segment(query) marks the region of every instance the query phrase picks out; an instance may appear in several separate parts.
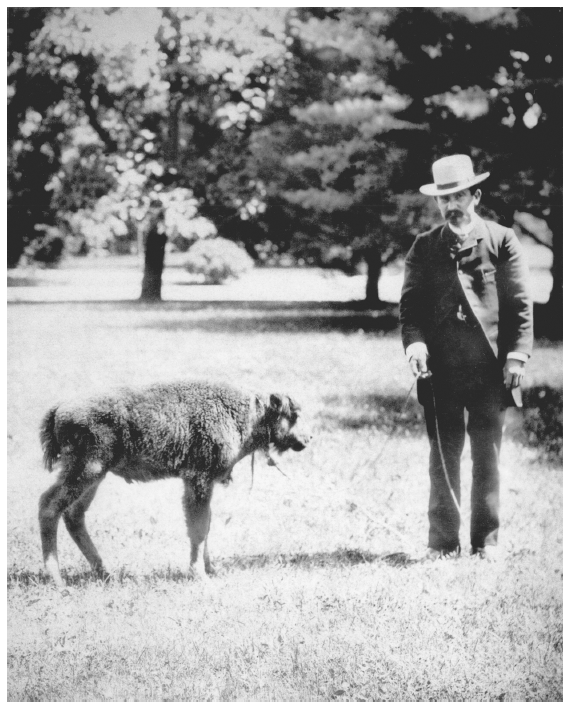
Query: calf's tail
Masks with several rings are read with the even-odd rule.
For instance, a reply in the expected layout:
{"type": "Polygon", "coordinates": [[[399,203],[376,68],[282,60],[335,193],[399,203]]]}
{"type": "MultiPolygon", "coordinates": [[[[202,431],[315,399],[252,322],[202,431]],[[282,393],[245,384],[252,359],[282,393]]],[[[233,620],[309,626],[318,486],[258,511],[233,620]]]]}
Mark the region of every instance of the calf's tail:
{"type": "Polygon", "coordinates": [[[52,471],[55,462],[60,454],[61,449],[56,437],[55,428],[55,422],[57,407],[56,405],[47,412],[42,421],[40,428],[40,439],[43,452],[44,465],[48,471],[52,471]]]}

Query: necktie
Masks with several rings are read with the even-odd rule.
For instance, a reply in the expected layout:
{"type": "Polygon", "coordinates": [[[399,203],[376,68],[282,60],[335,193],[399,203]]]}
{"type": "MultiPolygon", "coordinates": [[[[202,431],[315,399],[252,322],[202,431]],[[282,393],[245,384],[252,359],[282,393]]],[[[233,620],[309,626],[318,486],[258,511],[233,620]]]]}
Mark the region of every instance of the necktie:
{"type": "Polygon", "coordinates": [[[464,242],[467,237],[465,236],[462,238],[457,235],[453,235],[456,237],[452,241],[450,247],[450,251],[453,258],[456,257],[464,242]]]}

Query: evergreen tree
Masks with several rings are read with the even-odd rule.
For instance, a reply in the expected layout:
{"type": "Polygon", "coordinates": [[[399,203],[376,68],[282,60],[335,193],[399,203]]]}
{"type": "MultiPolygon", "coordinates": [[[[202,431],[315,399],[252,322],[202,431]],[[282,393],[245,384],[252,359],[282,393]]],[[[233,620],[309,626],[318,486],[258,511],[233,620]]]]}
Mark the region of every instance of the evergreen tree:
{"type": "Polygon", "coordinates": [[[262,129],[253,136],[253,174],[261,177],[268,207],[262,217],[267,232],[282,247],[316,262],[337,264],[341,258],[349,269],[355,258],[365,257],[369,267],[367,301],[375,302],[377,267],[408,248],[411,237],[434,217],[429,204],[417,194],[418,185],[429,180],[431,163],[443,155],[461,151],[472,155],[479,169],[492,171],[484,204],[509,227],[518,212],[529,212],[546,220],[553,232],[554,280],[546,321],[561,324],[561,245],[562,27],[561,8],[310,8],[297,11],[290,23],[292,59],[262,129]]]}

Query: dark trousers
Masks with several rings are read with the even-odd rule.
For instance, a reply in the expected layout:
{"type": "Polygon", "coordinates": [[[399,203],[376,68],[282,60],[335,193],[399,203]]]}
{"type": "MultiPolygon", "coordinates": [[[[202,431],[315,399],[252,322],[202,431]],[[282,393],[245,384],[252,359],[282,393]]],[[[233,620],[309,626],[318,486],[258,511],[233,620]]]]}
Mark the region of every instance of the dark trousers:
{"type": "Polygon", "coordinates": [[[470,536],[473,549],[497,544],[499,524],[499,454],[505,415],[501,369],[498,363],[480,343],[477,333],[454,330],[444,341],[450,346],[429,360],[433,378],[419,382],[418,395],[424,410],[430,447],[429,471],[430,481],[428,547],[443,551],[453,551],[459,547],[460,516],[450,492],[443,468],[440,444],[450,484],[459,503],[461,499],[460,486],[460,461],[466,433],[470,436],[472,465],[471,516],[470,536]]]}

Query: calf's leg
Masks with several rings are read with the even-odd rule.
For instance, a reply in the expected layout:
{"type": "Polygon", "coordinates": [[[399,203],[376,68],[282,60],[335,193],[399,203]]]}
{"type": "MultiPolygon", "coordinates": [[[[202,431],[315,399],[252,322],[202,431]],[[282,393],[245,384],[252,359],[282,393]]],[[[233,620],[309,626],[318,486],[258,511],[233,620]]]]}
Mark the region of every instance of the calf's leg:
{"type": "Polygon", "coordinates": [[[60,517],[68,507],[81,497],[88,484],[80,480],[68,481],[63,473],[59,480],[41,495],[39,506],[39,522],[44,563],[47,571],[57,585],[61,587],[65,586],[59,570],[57,547],[57,530],[60,517]]]}
{"type": "Polygon", "coordinates": [[[204,578],[207,573],[211,573],[212,569],[210,562],[207,543],[207,539],[210,526],[211,515],[210,504],[213,490],[213,486],[209,484],[198,490],[192,481],[184,480],[184,496],[183,500],[186,523],[191,545],[190,566],[190,574],[195,578],[204,578]]]}
{"type": "Polygon", "coordinates": [[[86,558],[92,569],[98,576],[103,578],[107,576],[102,560],[85,526],[85,513],[95,497],[98,487],[103,478],[100,478],[89,486],[78,499],[74,502],[64,511],[63,516],[66,527],[70,535],[86,558]]]}

